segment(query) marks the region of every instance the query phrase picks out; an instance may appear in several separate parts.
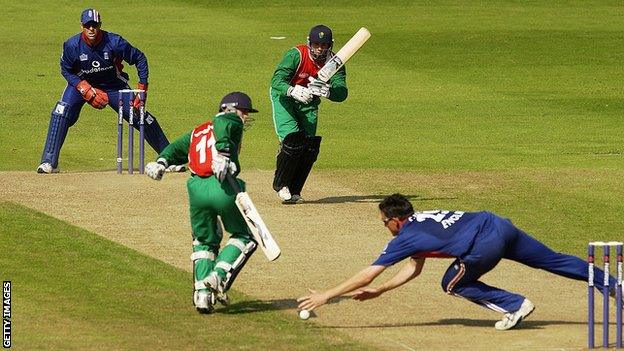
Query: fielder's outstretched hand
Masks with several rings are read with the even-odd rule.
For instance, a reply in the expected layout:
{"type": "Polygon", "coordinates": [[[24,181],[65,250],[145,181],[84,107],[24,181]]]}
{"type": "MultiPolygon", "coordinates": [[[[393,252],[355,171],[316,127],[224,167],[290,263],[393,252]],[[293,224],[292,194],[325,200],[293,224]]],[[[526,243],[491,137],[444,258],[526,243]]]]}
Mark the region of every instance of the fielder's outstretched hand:
{"type": "Polygon", "coordinates": [[[352,294],[353,299],[360,301],[363,301],[375,298],[381,295],[382,293],[383,292],[376,288],[363,288],[359,290],[352,294]]]}
{"type": "Polygon", "coordinates": [[[162,164],[157,162],[150,162],[146,165],[145,170],[147,176],[155,180],[161,180],[165,171],[166,167],[162,164]]]}
{"type": "Polygon", "coordinates": [[[305,309],[306,310],[311,311],[318,307],[322,306],[328,302],[327,298],[323,292],[318,292],[314,290],[308,289],[311,295],[304,296],[297,299],[297,302],[299,302],[298,309],[301,310],[305,309]]]}

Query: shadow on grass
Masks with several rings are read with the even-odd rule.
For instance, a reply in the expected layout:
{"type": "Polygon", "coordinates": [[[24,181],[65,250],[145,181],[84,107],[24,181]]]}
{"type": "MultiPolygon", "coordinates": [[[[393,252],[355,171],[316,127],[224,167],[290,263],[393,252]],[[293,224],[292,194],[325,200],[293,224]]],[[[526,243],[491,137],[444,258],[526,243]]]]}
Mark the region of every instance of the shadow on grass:
{"type": "MultiPolygon", "coordinates": [[[[373,325],[334,325],[318,326],[318,328],[347,329],[364,329],[387,328],[418,327],[434,326],[455,325],[467,327],[489,327],[494,328],[494,324],[497,320],[489,319],[476,319],[454,318],[442,319],[437,321],[417,323],[388,323],[373,325]]],[[[523,321],[516,329],[543,329],[543,327],[550,325],[585,325],[587,322],[581,322],[557,320],[529,320],[527,321],[523,321]]]]}
{"type": "MultiPolygon", "coordinates": [[[[215,311],[216,313],[231,314],[240,314],[261,312],[283,310],[296,310],[298,305],[297,299],[278,299],[276,300],[269,300],[265,301],[259,300],[245,300],[233,303],[224,308],[219,308],[215,311]]],[[[332,299],[328,304],[332,304],[337,303],[345,299],[351,299],[347,296],[332,299]]],[[[310,316],[315,317],[314,312],[312,312],[310,316]]]]}
{"type": "MultiPolygon", "coordinates": [[[[346,203],[377,203],[390,194],[384,194],[382,195],[363,195],[341,196],[328,197],[315,200],[305,200],[302,204],[323,204],[346,203]]],[[[428,198],[420,197],[417,195],[404,195],[411,201],[420,201],[443,200],[452,200],[457,199],[454,197],[448,197],[428,198]]]]}

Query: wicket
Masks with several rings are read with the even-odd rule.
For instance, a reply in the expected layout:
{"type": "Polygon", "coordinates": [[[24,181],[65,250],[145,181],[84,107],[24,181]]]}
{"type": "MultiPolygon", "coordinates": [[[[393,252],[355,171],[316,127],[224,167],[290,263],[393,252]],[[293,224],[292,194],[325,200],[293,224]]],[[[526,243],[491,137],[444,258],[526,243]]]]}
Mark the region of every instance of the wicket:
{"type": "Polygon", "coordinates": [[[610,296],[609,283],[610,261],[610,247],[615,247],[617,256],[616,261],[616,266],[617,282],[615,288],[616,310],[616,348],[623,348],[622,331],[622,290],[623,268],[623,242],[590,242],[588,246],[588,308],[588,348],[595,348],[594,331],[595,322],[594,317],[594,270],[595,266],[594,261],[595,247],[600,245],[603,249],[603,256],[604,270],[605,274],[602,286],[603,300],[603,348],[609,348],[609,300],[610,296]]]}
{"type": "Polygon", "coordinates": [[[144,174],[144,140],[145,104],[145,91],[138,89],[124,89],[119,91],[118,110],[117,141],[117,173],[121,174],[123,170],[122,161],[123,151],[122,153],[123,143],[123,99],[124,95],[129,96],[128,103],[128,127],[129,125],[128,134],[128,173],[133,175],[134,169],[133,155],[134,149],[134,116],[135,110],[133,106],[134,95],[137,93],[140,99],[139,114],[139,163],[138,168],[139,174],[144,174]]]}

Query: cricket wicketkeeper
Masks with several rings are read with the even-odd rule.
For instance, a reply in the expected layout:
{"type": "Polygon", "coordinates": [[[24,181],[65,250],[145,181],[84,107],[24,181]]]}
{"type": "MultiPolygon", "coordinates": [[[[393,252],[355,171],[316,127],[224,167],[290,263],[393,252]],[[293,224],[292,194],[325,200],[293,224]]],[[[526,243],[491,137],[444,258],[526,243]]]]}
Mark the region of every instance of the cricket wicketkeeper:
{"type": "Polygon", "coordinates": [[[284,203],[296,203],[301,201],[301,191],[319,153],[321,137],[316,135],[318,112],[318,107],[323,97],[335,102],[342,102],[347,98],[346,71],[343,66],[327,83],[317,79],[317,73],[332,56],[333,37],[331,29],[323,25],[317,25],[310,30],[307,44],[300,44],[288,50],[278,65],[271,81],[270,95],[273,109],[273,119],[280,144],[273,184],[273,188],[284,203]]]}
{"type": "MultiPolygon", "coordinates": [[[[61,72],[67,83],[61,98],[52,109],[47,137],[40,164],[37,169],[37,173],[58,173],[58,162],[60,151],[69,130],[78,120],[82,107],[86,103],[97,109],[103,109],[108,105],[117,112],[118,108],[118,89],[129,89],[129,75],[123,71],[122,61],[136,66],[139,78],[138,89],[147,90],[148,84],[148,63],[145,55],[119,35],[101,29],[102,22],[99,12],[94,9],[85,9],[81,15],[81,32],[68,39],[64,44],[60,64],[61,72]]],[[[151,147],[157,152],[162,151],[169,143],[161,128],[153,115],[147,112],[145,119],[145,136],[151,147]]],[[[128,120],[128,108],[130,96],[125,96],[123,118],[128,120]]],[[[139,97],[135,96],[132,104],[138,108],[139,104],[139,97]]],[[[169,170],[183,170],[179,166],[169,170]]]]}
{"type": "MultiPolygon", "coordinates": [[[[215,300],[227,305],[228,299],[226,293],[236,277],[257,246],[244,219],[236,206],[236,193],[225,179],[228,173],[235,177],[240,171],[239,155],[244,126],[249,124],[250,120],[247,114],[258,112],[252,105],[251,98],[242,92],[233,92],[223,97],[219,106],[219,112],[213,119],[198,126],[169,145],[161,152],[156,162],[151,162],[146,165],[146,174],[156,180],[160,180],[170,163],[181,164],[187,161],[192,176],[187,182],[193,242],[193,251],[191,258],[193,263],[194,283],[193,303],[200,314],[213,312],[215,300]],[[231,235],[226,245],[220,250],[223,233],[218,222],[219,216],[224,228],[231,235]]],[[[237,180],[242,190],[246,184],[241,180],[237,180]]]]}

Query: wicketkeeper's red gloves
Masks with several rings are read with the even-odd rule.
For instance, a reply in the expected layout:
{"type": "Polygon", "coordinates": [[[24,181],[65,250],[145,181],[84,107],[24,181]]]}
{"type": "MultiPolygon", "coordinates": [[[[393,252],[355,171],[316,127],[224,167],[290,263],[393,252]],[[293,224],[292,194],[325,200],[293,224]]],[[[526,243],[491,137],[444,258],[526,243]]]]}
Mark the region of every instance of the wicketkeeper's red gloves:
{"type": "MultiPolygon", "coordinates": [[[[145,102],[147,95],[147,90],[148,86],[146,82],[146,84],[140,83],[138,83],[137,88],[138,89],[146,91],[143,94],[143,104],[145,104],[145,102]]],[[[134,99],[133,102],[133,106],[136,110],[137,109],[139,108],[141,104],[140,101],[141,101],[140,96],[142,94],[138,93],[140,94],[136,94],[134,99]]]]}
{"type": "Polygon", "coordinates": [[[85,80],[81,80],[76,86],[76,88],[80,93],[85,100],[92,106],[98,109],[103,109],[108,105],[109,101],[107,93],[99,89],[93,87],[85,80]]]}

